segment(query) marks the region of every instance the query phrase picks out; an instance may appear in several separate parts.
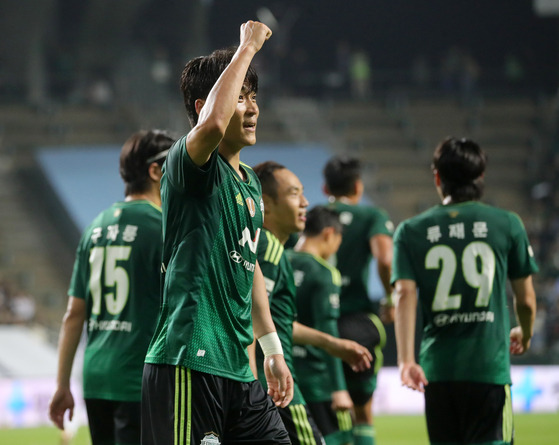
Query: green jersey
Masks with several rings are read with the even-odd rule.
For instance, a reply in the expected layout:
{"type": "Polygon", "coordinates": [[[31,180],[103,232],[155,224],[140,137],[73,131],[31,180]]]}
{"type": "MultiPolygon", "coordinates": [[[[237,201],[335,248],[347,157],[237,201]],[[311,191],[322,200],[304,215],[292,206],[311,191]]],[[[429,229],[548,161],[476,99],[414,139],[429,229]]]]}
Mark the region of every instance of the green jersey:
{"type": "MultiPolygon", "coordinates": [[[[291,372],[295,383],[294,388],[294,396],[292,404],[299,404],[304,403],[294,370],[292,354],[293,342],[293,323],[296,318],[295,293],[296,293],[292,268],[284,252],[284,248],[278,239],[268,230],[264,229],[258,245],[258,261],[263,273],[270,304],[271,315],[283,348],[285,361],[291,372]]],[[[259,346],[257,346],[257,359],[258,377],[266,390],[266,380],[263,367],[263,355],[259,346]]]]}
{"type": "Polygon", "coordinates": [[[146,363],[180,365],[202,372],[245,382],[254,380],[249,364],[247,350],[253,339],[251,312],[252,302],[251,294],[258,242],[261,230],[263,205],[259,180],[250,167],[240,164],[246,180],[241,179],[234,169],[216,150],[204,166],[199,167],[194,164],[185,147],[186,136],[177,141],[170,150],[164,165],[161,183],[163,218],[163,297],[158,324],[146,358],[146,363]]]}
{"type": "Polygon", "coordinates": [[[340,214],[340,220],[344,227],[342,242],[336,256],[336,265],[342,276],[342,287],[340,297],[340,306],[341,314],[360,312],[368,313],[373,311],[374,307],[368,295],[368,287],[370,264],[372,258],[370,240],[373,236],[381,234],[392,236],[393,230],[393,224],[385,211],[379,208],[345,203],[341,201],[335,201],[329,205],[340,214]]]}
{"type": "Polygon", "coordinates": [[[503,385],[511,383],[510,374],[509,337],[510,325],[506,291],[506,280],[526,277],[536,272],[537,268],[523,224],[516,214],[474,201],[436,206],[415,217],[403,222],[396,230],[392,282],[405,278],[415,281],[424,322],[423,335],[420,352],[420,362],[429,381],[470,381],[503,385]]]}
{"type": "MultiPolygon", "coordinates": [[[[327,333],[335,337],[339,337],[337,325],[339,314],[341,277],[339,271],[322,259],[305,252],[296,252],[290,251],[288,256],[294,270],[294,277],[297,288],[296,301],[298,321],[305,325],[327,333]]],[[[295,368],[304,397],[309,402],[324,402],[332,400],[332,392],[346,389],[342,364],[341,360],[332,356],[322,349],[308,345],[296,345],[293,351],[295,368]]]]}
{"type": "Polygon", "coordinates": [[[118,202],[98,215],[83,234],[78,247],[68,295],[86,300],[87,310],[87,343],[84,356],[83,381],[85,398],[124,401],[140,401],[144,357],[155,328],[157,311],[159,306],[159,286],[162,237],[161,232],[161,209],[146,200],[118,202]]]}

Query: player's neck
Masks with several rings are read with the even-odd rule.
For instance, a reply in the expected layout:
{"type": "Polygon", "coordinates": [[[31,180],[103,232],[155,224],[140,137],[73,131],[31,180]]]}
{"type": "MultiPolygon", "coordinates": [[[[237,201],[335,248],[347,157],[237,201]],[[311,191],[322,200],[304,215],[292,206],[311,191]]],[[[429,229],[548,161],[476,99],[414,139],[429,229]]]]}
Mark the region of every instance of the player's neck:
{"type": "Polygon", "coordinates": [[[150,202],[158,206],[159,207],[161,207],[161,199],[159,193],[151,193],[147,192],[145,193],[138,193],[130,194],[125,197],[125,201],[127,202],[139,200],[145,200],[150,202]]]}
{"type": "Polygon", "coordinates": [[[297,245],[296,250],[307,253],[320,258],[325,259],[323,251],[318,243],[312,238],[304,237],[301,243],[297,245]]]}
{"type": "Polygon", "coordinates": [[[231,149],[226,146],[220,145],[219,148],[219,152],[223,157],[233,168],[242,180],[246,180],[244,171],[240,169],[240,149],[238,150],[231,149]]]}
{"type": "Polygon", "coordinates": [[[285,234],[269,221],[267,225],[266,223],[266,219],[263,227],[275,236],[283,246],[285,244],[289,238],[290,234],[290,233],[285,234]]]}
{"type": "Polygon", "coordinates": [[[360,199],[358,195],[340,196],[335,196],[331,195],[330,197],[329,195],[329,202],[340,202],[344,204],[355,205],[359,203],[360,199]]]}

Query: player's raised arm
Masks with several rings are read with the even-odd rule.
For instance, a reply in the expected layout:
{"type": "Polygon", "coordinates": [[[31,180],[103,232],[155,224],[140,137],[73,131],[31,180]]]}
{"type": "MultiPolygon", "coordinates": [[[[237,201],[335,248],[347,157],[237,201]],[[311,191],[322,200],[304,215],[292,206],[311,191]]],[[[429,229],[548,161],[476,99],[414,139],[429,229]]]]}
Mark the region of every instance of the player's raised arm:
{"type": "Polygon", "coordinates": [[[195,103],[196,111],[199,115],[198,122],[187,136],[186,147],[191,159],[199,166],[204,165],[223,138],[240,96],[247,71],[253,58],[272,33],[268,27],[260,22],[248,21],[241,26],[240,35],[240,43],[230,63],[216,82],[205,100],[198,97],[195,103]]]}

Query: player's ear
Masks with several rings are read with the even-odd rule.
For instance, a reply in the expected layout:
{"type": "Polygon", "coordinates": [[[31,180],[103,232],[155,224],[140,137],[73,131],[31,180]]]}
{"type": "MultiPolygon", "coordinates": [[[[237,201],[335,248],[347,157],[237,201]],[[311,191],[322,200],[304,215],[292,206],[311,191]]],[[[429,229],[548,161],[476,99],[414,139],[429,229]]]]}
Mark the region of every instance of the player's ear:
{"type": "Polygon", "coordinates": [[[262,194],[262,198],[264,205],[264,214],[269,213],[269,210],[273,204],[274,201],[273,200],[270,196],[266,194],[262,194]]]}
{"type": "Polygon", "coordinates": [[[199,115],[205,103],[205,100],[203,99],[197,99],[195,102],[195,109],[197,114],[199,115]]]}
{"type": "Polygon", "coordinates": [[[355,182],[354,187],[354,194],[358,196],[360,196],[363,194],[364,190],[364,185],[362,180],[361,179],[357,179],[355,182]]]}
{"type": "Polygon", "coordinates": [[[433,169],[434,178],[435,184],[438,188],[439,187],[441,186],[441,182],[440,175],[437,169],[433,169]]]}
{"type": "Polygon", "coordinates": [[[161,166],[156,162],[153,162],[149,165],[148,170],[148,174],[151,179],[156,182],[159,182],[162,176],[161,166]]]}
{"type": "Polygon", "coordinates": [[[331,194],[329,189],[327,185],[325,184],[322,185],[322,189],[323,193],[327,196],[330,196],[331,194]]]}

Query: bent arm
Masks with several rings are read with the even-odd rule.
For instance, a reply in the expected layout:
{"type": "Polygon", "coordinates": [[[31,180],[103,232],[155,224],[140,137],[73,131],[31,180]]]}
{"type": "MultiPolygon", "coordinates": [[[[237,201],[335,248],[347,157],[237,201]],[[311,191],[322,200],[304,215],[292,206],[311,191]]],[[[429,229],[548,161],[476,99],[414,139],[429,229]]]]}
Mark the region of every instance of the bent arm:
{"type": "Polygon", "coordinates": [[[247,71],[254,56],[259,51],[263,44],[271,35],[270,29],[262,23],[249,21],[241,26],[241,33],[240,44],[231,61],[212,88],[206,99],[198,98],[196,108],[199,113],[199,118],[196,125],[187,136],[186,145],[189,156],[196,165],[201,166],[205,164],[224,136],[239,99],[247,71]]]}
{"type": "Polygon", "coordinates": [[[515,310],[518,320],[519,326],[511,331],[511,352],[515,354],[521,354],[525,352],[529,349],[531,340],[533,333],[533,329],[536,313],[536,298],[531,275],[523,278],[517,279],[511,281],[513,291],[515,299],[515,310]]]}
{"type": "Polygon", "coordinates": [[[324,349],[328,354],[341,359],[350,365],[355,372],[363,371],[370,368],[370,363],[372,360],[372,356],[369,350],[365,347],[354,341],[335,337],[327,333],[314,329],[295,321],[293,324],[293,341],[297,344],[305,344],[324,349]]]}

